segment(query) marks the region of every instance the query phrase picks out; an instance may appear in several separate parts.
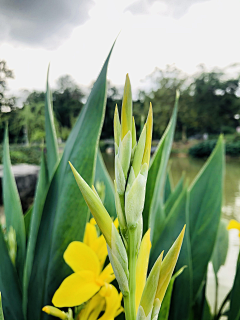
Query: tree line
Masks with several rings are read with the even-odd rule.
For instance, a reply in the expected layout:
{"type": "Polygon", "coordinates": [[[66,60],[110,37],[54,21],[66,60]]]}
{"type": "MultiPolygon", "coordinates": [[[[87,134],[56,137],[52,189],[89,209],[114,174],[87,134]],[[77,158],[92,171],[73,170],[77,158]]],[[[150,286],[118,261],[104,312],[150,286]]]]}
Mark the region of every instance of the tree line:
{"type": "MultiPolygon", "coordinates": [[[[197,137],[203,134],[235,133],[239,125],[240,111],[240,91],[239,74],[235,73],[228,74],[226,70],[214,69],[208,72],[203,65],[199,72],[193,76],[188,76],[174,66],[168,66],[162,70],[157,68],[145,79],[148,84],[148,89],[139,91],[136,98],[133,102],[133,109],[137,129],[139,133],[146,117],[150,101],[153,105],[154,119],[153,139],[160,139],[170,118],[174,104],[176,89],[181,93],[175,139],[185,141],[191,137],[197,137]]],[[[0,117],[0,138],[3,138],[5,122],[7,121],[9,126],[10,142],[15,143],[30,143],[43,141],[45,136],[44,121],[44,113],[45,93],[36,91],[29,92],[21,108],[17,107],[15,97],[6,98],[7,80],[14,77],[13,71],[8,68],[5,61],[0,61],[0,104],[1,110],[0,117]]],[[[87,94],[75,82],[68,74],[58,79],[56,88],[52,93],[53,105],[57,134],[62,140],[66,140],[87,98],[87,94]]],[[[109,83],[108,89],[105,119],[101,139],[111,139],[113,135],[113,128],[112,121],[116,104],[120,108],[123,88],[117,88],[109,83]]]]}

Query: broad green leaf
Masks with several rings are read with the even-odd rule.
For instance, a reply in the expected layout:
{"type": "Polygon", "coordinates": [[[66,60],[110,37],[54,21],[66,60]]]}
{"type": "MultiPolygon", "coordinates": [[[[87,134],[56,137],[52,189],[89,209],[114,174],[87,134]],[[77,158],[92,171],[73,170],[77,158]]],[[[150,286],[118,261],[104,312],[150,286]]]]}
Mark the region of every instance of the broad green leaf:
{"type": "Polygon", "coordinates": [[[26,241],[24,219],[21,204],[14,176],[11,167],[9,149],[8,130],[6,126],[5,133],[4,141],[3,164],[3,194],[4,210],[6,219],[6,223],[7,231],[9,231],[9,228],[12,226],[16,233],[17,246],[16,267],[20,282],[22,282],[23,271],[25,256],[25,251],[26,241]]]}
{"type": "Polygon", "coordinates": [[[18,320],[23,319],[21,289],[20,289],[18,276],[15,268],[14,268],[9,256],[7,247],[4,239],[3,232],[0,225],[0,255],[1,259],[0,266],[0,289],[2,296],[3,311],[6,320],[18,320]]]}
{"type": "Polygon", "coordinates": [[[178,103],[178,98],[177,96],[171,119],[165,132],[160,141],[156,151],[151,162],[148,174],[148,178],[147,182],[146,191],[145,203],[143,213],[143,235],[150,227],[152,231],[156,219],[163,221],[165,217],[162,209],[163,205],[164,195],[164,189],[166,177],[166,171],[167,165],[171,150],[174,133],[176,122],[178,103]],[[160,213],[163,215],[160,217],[160,213]]]}
{"type": "Polygon", "coordinates": [[[213,265],[213,269],[215,273],[216,276],[221,266],[225,264],[226,259],[228,250],[228,245],[229,241],[227,228],[227,224],[224,220],[220,220],[219,227],[215,244],[211,260],[213,265]]]}
{"type": "Polygon", "coordinates": [[[164,196],[164,202],[165,204],[171,194],[173,187],[172,188],[171,173],[169,169],[168,171],[165,183],[164,196]]]}
{"type": "Polygon", "coordinates": [[[177,185],[167,200],[164,207],[165,216],[169,216],[168,215],[172,208],[175,203],[180,195],[183,189],[184,183],[184,174],[179,181],[177,185]]]}
{"type": "Polygon", "coordinates": [[[163,300],[158,318],[158,320],[168,320],[169,313],[171,301],[171,299],[173,287],[174,282],[177,277],[184,271],[185,267],[182,267],[182,268],[177,271],[179,272],[177,272],[173,275],[171,279],[165,295],[163,300]]]}
{"type": "Polygon", "coordinates": [[[193,298],[195,298],[206,275],[208,263],[211,258],[217,234],[221,213],[224,166],[224,146],[223,137],[220,136],[219,140],[213,152],[192,184],[189,189],[189,211],[190,233],[192,259],[193,273],[193,298]]]}
{"type": "Polygon", "coordinates": [[[237,262],[236,273],[233,286],[232,288],[230,304],[230,308],[229,313],[228,320],[239,320],[240,318],[240,306],[239,302],[240,284],[240,251],[239,253],[238,260],[237,262]]]}
{"type": "Polygon", "coordinates": [[[29,229],[29,237],[27,245],[26,259],[24,268],[23,287],[23,310],[25,317],[27,311],[28,289],[29,281],[31,273],[33,261],[38,232],[41,220],[42,214],[43,209],[49,185],[49,181],[47,165],[44,154],[42,151],[41,166],[35,196],[34,203],[32,208],[31,219],[29,229]]]}
{"type": "Polygon", "coordinates": [[[46,87],[45,104],[45,126],[46,136],[47,158],[47,162],[49,174],[49,177],[52,177],[58,163],[59,159],[58,151],[57,138],[54,124],[54,120],[52,102],[52,97],[49,85],[49,68],[48,66],[47,79],[46,87]]]}
{"type": "Polygon", "coordinates": [[[114,196],[114,188],[113,183],[109,175],[103,160],[100,150],[98,150],[97,157],[96,167],[95,180],[95,186],[96,190],[96,183],[103,183],[105,188],[105,194],[104,205],[111,217],[116,217],[116,212],[114,196]]]}
{"type": "Polygon", "coordinates": [[[0,320],[4,320],[4,318],[2,306],[2,302],[1,291],[0,294],[0,320]]]}
{"type": "MultiPolygon", "coordinates": [[[[173,243],[180,233],[184,225],[186,224],[186,229],[180,253],[177,264],[175,268],[175,273],[184,266],[188,266],[181,276],[182,277],[177,278],[175,282],[172,297],[170,313],[170,320],[188,319],[192,299],[191,295],[192,289],[192,277],[191,254],[190,240],[189,236],[187,202],[187,189],[185,188],[173,207],[171,211],[164,222],[164,225],[161,233],[156,243],[152,248],[150,259],[150,268],[163,249],[166,254],[173,243]]],[[[156,219],[156,225],[158,222],[156,219]]]]}
{"type": "Polygon", "coordinates": [[[28,298],[28,319],[45,319],[50,318],[45,314],[44,316],[41,310],[43,306],[51,303],[52,296],[65,277],[72,271],[63,260],[63,254],[70,242],[74,240],[82,241],[86,223],[88,219],[89,213],[88,209],[78,187],[69,165],[69,160],[90,186],[93,182],[94,174],[98,146],[98,142],[103,121],[106,99],[106,76],[109,59],[111,54],[112,49],[108,57],[85,105],[66,143],[65,149],[58,167],[52,179],[43,212],[36,247],[32,272],[29,285],[28,298]]]}

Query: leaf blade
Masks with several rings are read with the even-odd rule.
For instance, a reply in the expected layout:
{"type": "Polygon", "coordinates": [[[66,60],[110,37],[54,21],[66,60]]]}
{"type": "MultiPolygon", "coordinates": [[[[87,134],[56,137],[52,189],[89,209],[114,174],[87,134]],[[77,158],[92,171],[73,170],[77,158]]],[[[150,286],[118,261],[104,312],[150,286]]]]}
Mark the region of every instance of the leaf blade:
{"type": "Polygon", "coordinates": [[[49,175],[51,178],[55,170],[59,160],[58,149],[56,132],[54,122],[53,110],[51,93],[49,85],[49,70],[50,66],[48,67],[47,76],[46,88],[45,101],[45,123],[46,137],[47,157],[47,161],[49,173],[49,175]]]}
{"type": "Polygon", "coordinates": [[[7,232],[10,228],[12,226],[16,233],[17,246],[16,265],[17,272],[19,276],[20,282],[22,281],[24,261],[25,259],[25,244],[26,240],[24,219],[20,200],[15,179],[11,167],[10,155],[9,150],[8,130],[6,126],[4,140],[3,167],[3,195],[4,209],[6,221],[7,232]]]}
{"type": "MultiPolygon", "coordinates": [[[[160,141],[156,151],[152,159],[149,169],[146,190],[145,203],[143,213],[143,234],[147,231],[149,227],[153,230],[154,222],[155,224],[156,215],[159,210],[163,215],[163,190],[165,182],[166,176],[166,172],[167,164],[170,154],[176,123],[178,104],[178,98],[176,98],[175,104],[172,116],[170,121],[160,141]]],[[[164,220],[164,214],[160,219],[164,220]]]]}
{"type": "Polygon", "coordinates": [[[81,196],[68,162],[71,161],[79,172],[90,185],[93,181],[97,151],[97,146],[103,121],[103,116],[105,108],[106,96],[106,78],[107,68],[112,49],[111,49],[100,74],[82,111],[67,141],[63,155],[57,169],[51,182],[43,212],[37,243],[35,255],[35,261],[30,280],[30,284],[28,296],[30,300],[28,311],[29,319],[33,318],[40,319],[49,317],[46,315],[42,315],[41,307],[50,303],[54,293],[64,278],[71,273],[70,269],[65,263],[63,259],[63,253],[70,242],[74,240],[82,240],[89,213],[88,209],[82,196],[81,196]],[[91,130],[85,129],[86,124],[90,124],[91,130]],[[36,281],[39,289],[36,294],[36,281]],[[34,294],[39,296],[32,299],[34,294]]]}
{"type": "Polygon", "coordinates": [[[221,213],[222,197],[223,183],[224,161],[224,144],[223,139],[221,136],[213,152],[192,184],[189,189],[189,212],[191,248],[193,268],[193,297],[196,297],[197,293],[201,286],[201,284],[206,275],[208,263],[211,258],[217,234],[221,213]]]}

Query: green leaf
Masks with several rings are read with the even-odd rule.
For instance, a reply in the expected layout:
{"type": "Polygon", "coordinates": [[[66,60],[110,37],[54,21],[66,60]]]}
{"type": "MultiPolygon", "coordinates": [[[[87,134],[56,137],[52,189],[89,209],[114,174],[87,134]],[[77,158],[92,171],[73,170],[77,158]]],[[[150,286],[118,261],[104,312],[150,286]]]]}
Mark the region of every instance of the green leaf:
{"type": "Polygon", "coordinates": [[[200,289],[202,282],[205,278],[209,261],[211,258],[217,234],[221,213],[223,184],[224,162],[224,146],[223,137],[220,136],[219,140],[213,152],[201,170],[189,189],[189,209],[190,235],[193,271],[193,298],[195,298],[199,289],[200,289]]]}
{"type": "Polygon", "coordinates": [[[43,210],[44,205],[49,186],[49,181],[47,165],[45,157],[42,151],[41,165],[38,182],[35,195],[34,203],[32,208],[31,219],[29,229],[29,237],[27,247],[26,259],[24,268],[23,287],[23,310],[25,317],[27,312],[28,288],[32,267],[33,262],[36,243],[43,210]]]}
{"type": "Polygon", "coordinates": [[[231,294],[230,307],[229,313],[228,320],[239,320],[240,318],[240,308],[239,301],[240,283],[240,251],[239,254],[237,263],[236,272],[236,273],[232,290],[231,294]]]}
{"type": "MultiPolygon", "coordinates": [[[[166,171],[168,160],[170,155],[176,122],[177,115],[178,101],[178,97],[176,100],[171,119],[165,132],[160,141],[156,151],[151,162],[149,170],[148,175],[146,190],[145,203],[143,213],[143,235],[150,227],[152,231],[156,220],[156,218],[158,222],[160,218],[162,222],[165,218],[164,213],[162,209],[163,205],[163,195],[166,177],[166,171]],[[162,216],[159,216],[161,212],[162,216]]],[[[153,233],[151,235],[153,238],[153,233]]]]}
{"type": "Polygon", "coordinates": [[[227,228],[227,224],[224,220],[220,220],[217,236],[211,260],[213,265],[213,269],[215,273],[216,276],[221,266],[224,265],[226,260],[228,249],[229,240],[227,228]]]}
{"type": "Polygon", "coordinates": [[[59,161],[58,149],[56,131],[55,132],[54,120],[52,102],[52,97],[49,85],[49,68],[48,66],[47,79],[46,87],[45,104],[45,124],[46,136],[47,158],[47,162],[49,174],[49,177],[52,177],[55,170],[59,161]]]}
{"type": "Polygon", "coordinates": [[[165,204],[171,194],[173,188],[172,187],[171,174],[170,170],[169,169],[168,171],[165,183],[164,198],[164,202],[165,204]]]}
{"type": "Polygon", "coordinates": [[[192,311],[191,315],[190,320],[211,320],[212,318],[211,312],[210,309],[208,302],[206,298],[206,281],[204,278],[204,283],[197,295],[197,296],[192,307],[192,311]]]}
{"type": "Polygon", "coordinates": [[[33,207],[31,206],[28,210],[24,215],[25,232],[26,234],[26,242],[28,242],[29,233],[31,220],[33,207]]]}
{"type": "Polygon", "coordinates": [[[103,183],[105,187],[105,194],[104,205],[111,217],[116,217],[116,212],[114,194],[114,188],[113,183],[110,176],[109,175],[103,160],[100,150],[98,150],[97,157],[96,167],[95,180],[95,188],[97,182],[103,183]]]}
{"type": "Polygon", "coordinates": [[[0,255],[1,259],[0,268],[0,290],[2,294],[3,306],[3,311],[6,319],[13,320],[19,320],[23,319],[22,307],[22,303],[21,290],[19,284],[18,276],[15,268],[14,268],[9,256],[7,247],[5,242],[4,237],[1,226],[0,227],[0,255]]]}
{"type": "Polygon", "coordinates": [[[2,304],[1,291],[0,294],[0,320],[4,320],[3,309],[2,308],[2,304]]]}
{"type": "Polygon", "coordinates": [[[16,233],[17,246],[16,267],[19,278],[22,283],[23,270],[25,257],[25,251],[26,241],[24,219],[21,204],[17,188],[15,179],[11,167],[10,157],[9,150],[8,129],[6,126],[4,140],[3,165],[3,194],[4,210],[6,219],[6,223],[7,231],[9,231],[9,228],[12,226],[16,233]]]}
{"type": "Polygon", "coordinates": [[[69,243],[75,240],[82,241],[86,223],[88,219],[89,213],[88,209],[78,187],[69,165],[69,160],[90,186],[93,182],[94,174],[99,139],[105,110],[106,96],[106,78],[107,68],[112,49],[111,50],[108,57],[85,105],[67,141],[64,152],[58,167],[51,182],[43,212],[42,219],[39,231],[36,248],[33,267],[29,285],[28,298],[28,319],[45,319],[50,318],[40,310],[45,305],[51,303],[52,296],[65,277],[71,273],[71,270],[63,259],[63,254],[69,243]]]}
{"type": "MultiPolygon", "coordinates": [[[[151,267],[161,251],[164,250],[165,254],[166,254],[180,233],[184,225],[186,224],[186,229],[180,253],[177,264],[175,268],[175,273],[184,266],[188,266],[184,272],[180,277],[176,279],[173,291],[170,313],[170,320],[188,319],[190,312],[190,308],[192,300],[191,294],[192,290],[192,277],[191,254],[191,249],[190,245],[188,216],[187,203],[187,189],[185,188],[173,207],[166,219],[161,233],[156,243],[152,248],[150,258],[150,267],[151,267]]],[[[157,219],[155,223],[158,223],[157,219]]]]}
{"type": "Polygon", "coordinates": [[[173,287],[174,282],[177,277],[184,271],[185,267],[182,267],[182,268],[177,271],[179,272],[177,272],[173,275],[171,279],[165,295],[163,300],[162,304],[158,318],[158,320],[168,320],[169,313],[171,301],[171,299],[173,287]]]}
{"type": "Polygon", "coordinates": [[[182,192],[184,184],[184,175],[182,175],[182,176],[174,190],[173,190],[171,194],[168,198],[165,204],[164,208],[165,216],[169,216],[168,215],[172,208],[175,203],[182,192]]]}

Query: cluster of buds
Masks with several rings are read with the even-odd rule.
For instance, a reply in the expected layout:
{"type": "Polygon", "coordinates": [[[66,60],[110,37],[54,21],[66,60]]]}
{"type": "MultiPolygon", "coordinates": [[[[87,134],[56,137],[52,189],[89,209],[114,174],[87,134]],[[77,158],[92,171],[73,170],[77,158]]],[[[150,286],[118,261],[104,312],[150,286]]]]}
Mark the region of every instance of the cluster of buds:
{"type": "Polygon", "coordinates": [[[124,91],[121,114],[121,123],[117,107],[115,108],[114,122],[115,156],[115,201],[120,230],[120,235],[110,216],[106,210],[97,192],[93,186],[91,189],[70,163],[73,173],[84,198],[100,229],[106,240],[108,249],[108,255],[121,291],[123,295],[126,320],[157,320],[163,298],[175,267],[183,239],[185,227],[184,228],[163,260],[163,253],[159,256],[147,278],[147,273],[150,249],[151,248],[150,235],[150,230],[142,237],[142,212],[144,207],[147,178],[150,159],[153,117],[151,103],[146,122],[141,133],[139,140],[136,139],[136,131],[134,118],[132,116],[132,98],[130,81],[127,74],[124,91]]]}
{"type": "Polygon", "coordinates": [[[134,118],[132,115],[132,98],[130,81],[127,74],[124,92],[121,115],[121,125],[119,118],[118,109],[116,105],[114,117],[115,160],[115,199],[120,228],[126,247],[128,246],[128,230],[137,228],[137,250],[139,247],[142,235],[142,212],[144,207],[145,197],[145,192],[147,179],[148,169],[150,158],[152,134],[152,108],[151,103],[146,123],[144,126],[138,142],[136,140],[136,130],[134,118]]]}

